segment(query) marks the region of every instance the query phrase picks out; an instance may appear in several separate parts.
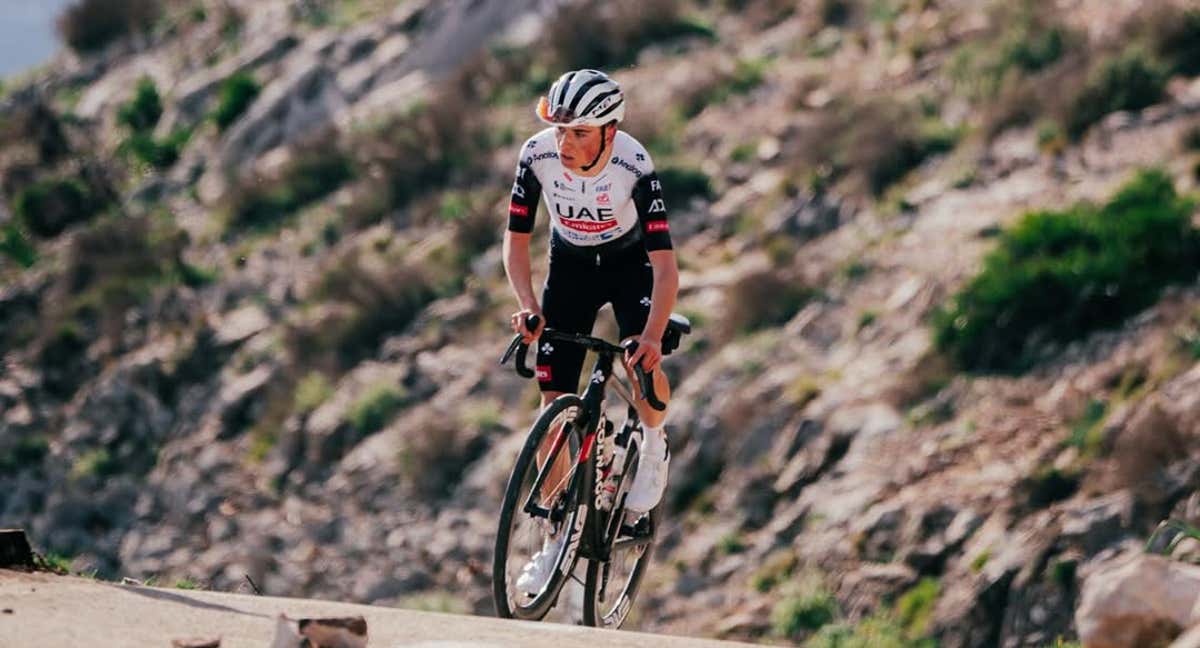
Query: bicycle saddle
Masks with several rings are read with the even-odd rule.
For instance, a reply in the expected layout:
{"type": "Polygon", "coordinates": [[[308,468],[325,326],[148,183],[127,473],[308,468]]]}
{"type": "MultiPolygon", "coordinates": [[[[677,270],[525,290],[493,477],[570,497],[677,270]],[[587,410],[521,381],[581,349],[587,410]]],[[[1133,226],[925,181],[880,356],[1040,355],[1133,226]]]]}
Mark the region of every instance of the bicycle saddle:
{"type": "Polygon", "coordinates": [[[692,329],[690,322],[687,317],[676,313],[672,313],[662,339],[662,352],[664,356],[669,354],[677,348],[683,335],[690,333],[692,329]]]}

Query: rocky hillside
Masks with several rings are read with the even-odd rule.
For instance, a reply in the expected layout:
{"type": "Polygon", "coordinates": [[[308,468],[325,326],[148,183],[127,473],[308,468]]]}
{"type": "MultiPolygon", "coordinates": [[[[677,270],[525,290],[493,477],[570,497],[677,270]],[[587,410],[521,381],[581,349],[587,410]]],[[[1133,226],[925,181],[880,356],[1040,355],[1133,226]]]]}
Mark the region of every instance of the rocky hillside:
{"type": "Polygon", "coordinates": [[[0,526],[25,526],[42,549],[82,571],[238,590],[250,576],[266,593],[490,614],[490,560],[499,496],[536,404],[536,387],[496,365],[512,305],[498,250],[517,147],[538,128],[531,106],[559,71],[584,66],[610,69],[629,95],[627,129],[648,145],[663,178],[683,277],[679,309],[698,326],[667,365],[677,387],[668,424],[674,451],[664,539],[631,623],[644,631],[818,646],[1051,646],[1078,640],[1081,587],[1091,575],[1136,552],[1163,517],[1200,522],[1200,367],[1200,245],[1192,198],[1200,168],[1200,8],[1191,3],[1078,0],[1051,3],[956,0],[617,0],[610,2],[363,0],[82,0],[59,21],[66,47],[50,65],[3,83],[0,117],[0,526]]]}

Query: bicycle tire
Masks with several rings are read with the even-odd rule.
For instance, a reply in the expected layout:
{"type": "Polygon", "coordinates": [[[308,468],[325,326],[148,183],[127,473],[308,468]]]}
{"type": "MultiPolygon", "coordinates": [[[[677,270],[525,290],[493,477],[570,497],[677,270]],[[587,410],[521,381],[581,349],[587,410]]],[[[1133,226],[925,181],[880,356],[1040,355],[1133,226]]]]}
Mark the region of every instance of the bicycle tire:
{"type": "MultiPolygon", "coordinates": [[[[509,477],[500,513],[493,559],[493,596],[497,615],[502,618],[513,618],[525,620],[541,620],[555,604],[559,593],[573,569],[579,556],[578,548],[587,514],[587,503],[581,491],[583,471],[577,471],[566,487],[566,514],[561,528],[568,536],[549,581],[532,601],[524,605],[515,600],[515,581],[510,593],[508,555],[514,523],[519,517],[528,515],[520,510],[529,490],[523,490],[531,467],[537,475],[536,454],[552,423],[561,415],[574,406],[581,415],[584,410],[583,400],[576,395],[568,394],[556,398],[542,413],[534,423],[509,477]]],[[[576,438],[568,438],[568,460],[577,465],[582,435],[575,432],[576,438]]]]}
{"type": "MultiPolygon", "coordinates": [[[[614,598],[612,588],[616,583],[603,583],[604,569],[611,568],[614,560],[620,560],[617,548],[613,548],[608,561],[589,560],[584,587],[583,621],[585,625],[610,629],[619,629],[627,618],[652,558],[660,516],[661,505],[649,511],[646,518],[649,529],[649,541],[636,557],[627,577],[614,598]],[[603,601],[600,596],[602,589],[607,595],[603,601]]],[[[612,514],[624,516],[623,505],[612,514]]],[[[634,452],[639,452],[641,448],[635,443],[630,445],[634,452]]],[[[634,476],[630,475],[625,478],[631,481],[634,476]]]]}

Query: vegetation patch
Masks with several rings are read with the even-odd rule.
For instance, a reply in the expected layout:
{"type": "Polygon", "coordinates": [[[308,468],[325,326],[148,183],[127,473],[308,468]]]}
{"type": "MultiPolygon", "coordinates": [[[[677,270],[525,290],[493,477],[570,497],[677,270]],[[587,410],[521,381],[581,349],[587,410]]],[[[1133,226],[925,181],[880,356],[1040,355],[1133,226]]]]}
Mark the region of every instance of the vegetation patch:
{"type": "Polygon", "coordinates": [[[774,270],[763,270],[747,274],[726,288],[726,317],[723,324],[726,337],[741,334],[748,334],[764,328],[782,325],[791,319],[806,304],[817,295],[817,291],[804,284],[799,280],[774,270]]]}
{"type": "Polygon", "coordinates": [[[371,386],[351,407],[348,413],[348,420],[360,436],[365,436],[373,433],[383,428],[407,403],[407,398],[403,390],[397,385],[387,383],[371,386]]]}
{"type": "MultiPolygon", "coordinates": [[[[96,212],[100,205],[83,183],[73,178],[52,178],[33,183],[18,193],[13,202],[14,214],[26,230],[41,238],[51,238],[60,234],[69,226],[89,220],[96,212]]],[[[13,240],[6,245],[21,255],[20,231],[6,232],[6,240],[13,240]]]]}
{"type": "Polygon", "coordinates": [[[555,69],[601,68],[614,69],[633,63],[641,50],[650,45],[660,45],[685,37],[696,37],[711,41],[717,37],[713,28],[699,19],[685,13],[680,0],[618,0],[597,5],[566,5],[553,16],[545,31],[549,36],[549,54],[555,69]]]}
{"type": "Polygon", "coordinates": [[[228,217],[227,226],[231,232],[250,231],[266,231],[277,226],[302,207],[330,194],[355,176],[355,168],[351,160],[338,149],[335,143],[319,137],[319,141],[297,148],[292,159],[287,163],[276,178],[265,180],[261,178],[242,184],[234,193],[228,217]]]}
{"type": "Polygon", "coordinates": [[[1134,47],[1102,61],[1090,75],[1086,84],[1072,104],[1065,121],[1067,134],[1074,139],[1080,138],[1088,128],[1109,113],[1124,110],[1139,110],[1163,100],[1169,71],[1158,61],[1139,48],[1134,47]]]}
{"type": "Polygon", "coordinates": [[[232,75],[223,82],[220,89],[217,105],[212,114],[212,120],[222,132],[235,122],[253,102],[260,92],[260,87],[254,77],[245,72],[232,75]]]}
{"type": "Polygon", "coordinates": [[[921,636],[927,632],[934,608],[940,595],[940,584],[937,579],[926,577],[897,600],[895,607],[898,622],[909,636],[921,636]]]}
{"type": "Polygon", "coordinates": [[[163,113],[161,100],[154,82],[147,77],[142,77],[139,81],[133,97],[118,109],[117,122],[129,129],[129,135],[122,143],[119,149],[121,153],[130,155],[142,163],[160,169],[170,167],[178,160],[180,152],[190,138],[192,130],[180,127],[164,138],[156,139],[153,135],[153,131],[163,113]]]}
{"type": "Polygon", "coordinates": [[[58,18],[57,29],[64,42],[77,52],[88,53],[100,50],[114,42],[134,34],[149,31],[161,13],[160,0],[79,0],[64,11],[58,18]]]}
{"type": "Polygon", "coordinates": [[[771,611],[770,618],[773,633],[780,637],[798,639],[830,623],[840,614],[838,602],[818,574],[806,572],[802,577],[791,582],[771,611]]]}
{"type": "Polygon", "coordinates": [[[1169,177],[1160,170],[1142,171],[1102,207],[1083,203],[1061,212],[1044,211],[1027,214],[1017,225],[1001,234],[998,248],[985,258],[983,270],[932,317],[936,345],[964,369],[984,371],[1020,371],[1034,364],[1046,343],[1067,343],[1099,328],[1110,327],[1155,302],[1166,284],[1194,279],[1200,254],[1200,238],[1191,224],[1192,201],[1177,196],[1169,177]]]}

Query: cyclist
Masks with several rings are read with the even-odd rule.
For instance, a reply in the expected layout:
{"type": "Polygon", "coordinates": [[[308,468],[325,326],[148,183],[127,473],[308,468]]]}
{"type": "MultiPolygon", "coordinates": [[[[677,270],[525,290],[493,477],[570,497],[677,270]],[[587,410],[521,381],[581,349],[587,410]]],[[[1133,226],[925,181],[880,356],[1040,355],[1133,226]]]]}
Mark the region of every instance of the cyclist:
{"type": "MultiPolygon", "coordinates": [[[[508,227],[504,239],[504,266],[521,310],[512,315],[512,327],[532,344],[545,326],[590,335],[599,307],[611,302],[622,340],[637,339],[637,350],[624,358],[627,370],[639,362],[651,375],[658,398],[666,404],[671,390],[661,369],[661,341],[676,299],[679,280],[661,187],[649,154],[635,138],[617,128],[626,110],[620,85],[600,71],[585,69],[564,73],[537,104],[536,116],[550,126],[524,142],[510,199],[508,227]],[[539,303],[532,286],[529,240],[540,198],[545,198],[550,218],[549,270],[539,303]],[[525,321],[532,314],[541,320],[536,330],[528,331],[525,321]]],[[[636,403],[644,434],[639,468],[626,500],[626,509],[637,514],[651,510],[661,500],[667,477],[669,456],[663,424],[666,416],[639,399],[636,403]]],[[[544,343],[537,346],[537,375],[544,408],[561,394],[576,391],[586,351],[578,346],[544,343]]],[[[549,579],[562,539],[548,534],[541,548],[525,566],[516,584],[519,590],[535,596],[549,579]]],[[[569,467],[554,465],[546,483],[556,483],[555,474],[565,474],[569,467]]],[[[544,462],[551,438],[548,434],[538,457],[544,462]]]]}

